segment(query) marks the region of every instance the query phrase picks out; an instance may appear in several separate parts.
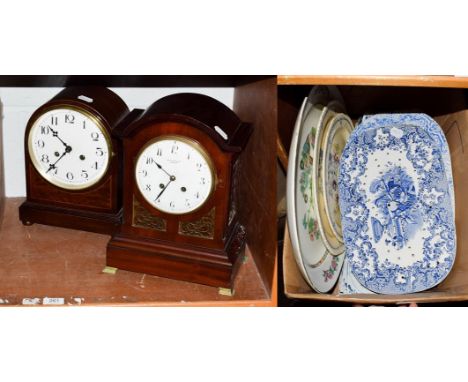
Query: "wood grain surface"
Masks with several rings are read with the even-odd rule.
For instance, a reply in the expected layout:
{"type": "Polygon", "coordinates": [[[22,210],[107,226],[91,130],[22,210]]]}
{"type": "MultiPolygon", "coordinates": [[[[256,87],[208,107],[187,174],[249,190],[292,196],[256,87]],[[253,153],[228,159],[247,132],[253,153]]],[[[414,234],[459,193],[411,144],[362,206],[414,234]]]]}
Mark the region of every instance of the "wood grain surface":
{"type": "Polygon", "coordinates": [[[360,85],[383,86],[400,86],[423,87],[436,87],[459,88],[464,88],[468,87],[468,77],[446,76],[432,76],[428,75],[420,76],[391,76],[387,75],[367,76],[368,75],[356,76],[345,75],[339,76],[321,76],[299,75],[279,75],[277,81],[278,85],[360,85]]]}
{"type": "Polygon", "coordinates": [[[105,266],[106,246],[110,236],[36,224],[32,226],[22,226],[18,216],[18,208],[24,199],[20,198],[7,198],[3,225],[0,234],[1,249],[0,255],[0,305],[22,305],[24,299],[38,298],[40,306],[44,298],[64,298],[65,305],[162,306],[270,306],[277,303],[270,298],[248,247],[234,284],[234,296],[230,297],[219,294],[218,288],[119,270],[114,274],[106,274],[102,272],[105,266]]]}
{"type": "Polygon", "coordinates": [[[247,241],[268,290],[274,292],[276,279],[275,273],[277,253],[276,248],[276,174],[277,96],[276,77],[266,79],[241,86],[235,88],[234,111],[244,121],[248,121],[253,124],[254,128],[248,144],[240,160],[241,172],[243,176],[239,185],[241,198],[239,204],[244,206],[239,218],[242,225],[247,229],[247,241]]]}

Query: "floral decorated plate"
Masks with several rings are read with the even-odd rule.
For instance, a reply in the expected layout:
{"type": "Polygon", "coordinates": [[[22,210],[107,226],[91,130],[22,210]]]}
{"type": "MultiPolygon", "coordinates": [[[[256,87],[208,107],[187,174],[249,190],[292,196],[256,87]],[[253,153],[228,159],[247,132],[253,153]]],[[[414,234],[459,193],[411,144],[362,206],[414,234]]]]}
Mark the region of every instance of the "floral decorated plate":
{"type": "Polygon", "coordinates": [[[318,221],[319,225],[319,229],[324,243],[328,251],[333,255],[338,256],[344,253],[344,248],[343,241],[335,235],[326,212],[326,201],[327,187],[332,185],[325,184],[324,173],[323,168],[325,164],[324,149],[324,138],[330,128],[335,117],[342,108],[340,102],[334,101],[328,104],[324,111],[318,124],[316,138],[316,142],[314,150],[314,157],[318,159],[318,165],[314,169],[314,177],[315,181],[312,185],[312,191],[314,198],[314,206],[319,215],[318,221]]]}
{"type": "Polygon", "coordinates": [[[353,129],[353,124],[351,120],[346,114],[338,113],[331,120],[325,130],[322,146],[323,150],[322,183],[324,197],[324,202],[327,219],[333,233],[340,243],[342,243],[341,215],[339,207],[338,182],[339,166],[341,155],[353,129]]]}
{"type": "Polygon", "coordinates": [[[452,268],[455,257],[455,230],[450,190],[441,148],[424,128],[393,122],[389,124],[376,120],[368,122],[367,128],[358,128],[351,137],[343,153],[340,165],[339,187],[340,205],[342,216],[343,237],[346,245],[346,254],[350,269],[359,283],[366,288],[377,293],[392,294],[414,293],[433,287],[442,281],[452,268]]]}
{"type": "Polygon", "coordinates": [[[309,96],[304,102],[297,118],[292,139],[289,157],[287,184],[287,215],[290,234],[295,259],[305,279],[314,290],[321,293],[325,293],[332,289],[338,279],[344,256],[332,256],[324,245],[318,224],[319,215],[315,207],[313,194],[314,174],[316,163],[314,155],[317,129],[322,120],[322,116],[326,109],[323,105],[327,104],[331,91],[326,87],[314,87],[309,96]]]}

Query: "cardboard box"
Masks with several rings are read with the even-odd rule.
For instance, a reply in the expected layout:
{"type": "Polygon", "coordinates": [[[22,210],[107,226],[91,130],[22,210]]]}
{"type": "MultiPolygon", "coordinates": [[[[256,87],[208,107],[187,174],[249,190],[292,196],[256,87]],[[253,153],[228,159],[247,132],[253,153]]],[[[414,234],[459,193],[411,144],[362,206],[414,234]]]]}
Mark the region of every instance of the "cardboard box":
{"type": "MultiPolygon", "coordinates": [[[[429,113],[440,124],[447,138],[451,155],[455,194],[455,206],[457,241],[457,250],[455,263],[451,271],[445,280],[437,286],[429,290],[413,294],[397,295],[362,294],[350,295],[339,295],[337,286],[330,294],[318,294],[304,280],[296,264],[292,251],[288,229],[286,226],[283,251],[283,274],[285,295],[290,298],[320,301],[332,301],[362,304],[403,304],[412,302],[421,303],[430,303],[468,300],[468,157],[468,108],[459,106],[465,104],[465,95],[457,90],[453,89],[453,94],[447,89],[441,90],[441,93],[433,93],[433,89],[420,89],[420,93],[429,100],[425,101],[415,100],[418,105],[413,111],[429,113]],[[437,112],[454,109],[461,110],[438,115],[437,112]],[[439,95],[438,99],[429,99],[433,94],[439,95]],[[447,90],[451,96],[445,98],[440,96],[447,94],[447,90]],[[439,108],[438,102],[447,104],[439,108]],[[452,101],[457,100],[456,104],[452,101]]],[[[412,105],[408,90],[401,88],[402,96],[405,105],[412,105]]],[[[354,107],[355,114],[361,112],[362,98],[356,102],[360,107],[354,107]]],[[[348,94],[359,92],[366,92],[362,87],[354,86],[357,90],[352,89],[348,94]]],[[[387,99],[389,88],[382,88],[382,99],[387,99]]],[[[379,94],[378,87],[370,90],[374,94],[379,94]]],[[[392,94],[398,94],[398,89],[391,89],[392,94]]],[[[383,105],[378,105],[382,109],[387,108],[383,105]]],[[[351,112],[353,112],[353,106],[351,101],[351,112]]],[[[465,84],[468,88],[468,79],[465,84]]],[[[372,100],[376,106],[375,98],[372,100]]],[[[399,106],[396,99],[396,106],[399,106]]]]}

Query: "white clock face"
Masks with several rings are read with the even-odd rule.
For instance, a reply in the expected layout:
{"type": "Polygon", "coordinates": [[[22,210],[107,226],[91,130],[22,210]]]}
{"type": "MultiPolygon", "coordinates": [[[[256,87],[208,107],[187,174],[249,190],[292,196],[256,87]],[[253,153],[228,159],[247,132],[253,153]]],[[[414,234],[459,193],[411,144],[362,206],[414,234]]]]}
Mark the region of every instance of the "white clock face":
{"type": "Polygon", "coordinates": [[[143,196],[152,206],[161,211],[172,214],[183,214],[194,211],[203,205],[210,195],[214,185],[214,178],[211,163],[208,154],[194,141],[180,137],[167,137],[159,138],[145,147],[138,156],[135,168],[135,176],[138,188],[143,196]]]}
{"type": "Polygon", "coordinates": [[[93,117],[84,112],[65,107],[51,110],[44,113],[35,121],[29,133],[28,142],[30,157],[37,171],[52,184],[65,189],[84,189],[90,187],[98,182],[106,172],[110,161],[111,151],[110,142],[107,136],[103,132],[105,131],[93,117]]]}

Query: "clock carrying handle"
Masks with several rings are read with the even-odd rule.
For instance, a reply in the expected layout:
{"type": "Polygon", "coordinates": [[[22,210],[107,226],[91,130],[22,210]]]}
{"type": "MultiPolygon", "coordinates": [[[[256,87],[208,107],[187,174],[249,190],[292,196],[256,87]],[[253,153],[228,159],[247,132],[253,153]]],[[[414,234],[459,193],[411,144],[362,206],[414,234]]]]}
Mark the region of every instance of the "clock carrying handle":
{"type": "Polygon", "coordinates": [[[72,86],[64,89],[51,99],[46,105],[53,106],[55,105],[66,104],[80,107],[90,112],[99,116],[111,130],[130,112],[125,102],[115,93],[106,87],[98,86],[72,86]]]}
{"type": "MultiPolygon", "coordinates": [[[[155,122],[159,120],[169,120],[188,123],[193,125],[201,129],[213,138],[223,150],[230,152],[239,152],[244,149],[252,132],[252,125],[241,121],[239,117],[228,107],[214,98],[205,95],[194,93],[178,93],[161,98],[152,104],[141,117],[141,119],[150,120],[155,122]]],[[[128,135],[132,131],[127,131],[128,135]]]]}

